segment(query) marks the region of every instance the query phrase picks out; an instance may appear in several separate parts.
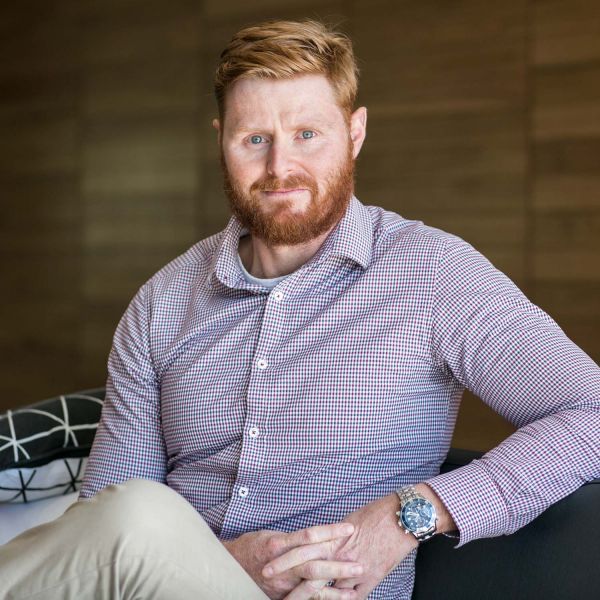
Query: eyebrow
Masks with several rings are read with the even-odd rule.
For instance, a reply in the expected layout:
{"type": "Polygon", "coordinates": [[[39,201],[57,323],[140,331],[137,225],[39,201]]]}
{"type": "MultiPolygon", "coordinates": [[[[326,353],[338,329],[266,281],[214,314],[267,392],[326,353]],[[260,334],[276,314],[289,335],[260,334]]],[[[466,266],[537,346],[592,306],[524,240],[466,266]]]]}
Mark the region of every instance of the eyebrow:
{"type": "MultiPolygon", "coordinates": [[[[299,129],[316,125],[323,127],[332,127],[332,120],[322,117],[310,117],[299,119],[292,125],[291,129],[299,129]]],[[[241,122],[234,122],[231,126],[231,131],[238,133],[249,133],[253,131],[260,131],[265,129],[258,124],[254,125],[252,123],[248,124],[241,122]]]]}

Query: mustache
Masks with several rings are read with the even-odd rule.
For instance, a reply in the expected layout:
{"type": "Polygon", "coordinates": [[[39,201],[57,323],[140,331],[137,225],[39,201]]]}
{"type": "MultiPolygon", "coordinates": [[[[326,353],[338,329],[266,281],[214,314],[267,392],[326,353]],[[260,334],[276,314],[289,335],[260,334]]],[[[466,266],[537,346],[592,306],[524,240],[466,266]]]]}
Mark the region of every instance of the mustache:
{"type": "Polygon", "coordinates": [[[250,192],[269,192],[278,191],[284,189],[289,189],[306,188],[314,194],[318,191],[316,183],[313,179],[305,176],[293,175],[283,180],[271,175],[269,175],[252,184],[250,188],[250,192]]]}

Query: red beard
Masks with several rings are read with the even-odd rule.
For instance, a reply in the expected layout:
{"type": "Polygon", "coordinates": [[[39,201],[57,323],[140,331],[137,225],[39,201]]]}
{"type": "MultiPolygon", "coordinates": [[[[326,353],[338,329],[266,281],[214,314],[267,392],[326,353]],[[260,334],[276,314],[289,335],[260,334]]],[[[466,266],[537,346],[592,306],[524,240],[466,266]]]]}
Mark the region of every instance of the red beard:
{"type": "Polygon", "coordinates": [[[230,176],[222,154],[221,161],[224,177],[224,188],[233,213],[252,235],[262,239],[267,246],[294,245],[305,243],[318,237],[330,230],[344,216],[354,189],[354,159],[349,145],[346,157],[342,165],[330,173],[321,194],[315,179],[305,176],[291,176],[283,181],[272,176],[268,176],[252,184],[248,193],[230,176]],[[268,211],[264,210],[260,192],[302,188],[309,190],[311,199],[307,209],[300,213],[295,213],[292,209],[294,200],[278,201],[278,207],[268,211]]]}

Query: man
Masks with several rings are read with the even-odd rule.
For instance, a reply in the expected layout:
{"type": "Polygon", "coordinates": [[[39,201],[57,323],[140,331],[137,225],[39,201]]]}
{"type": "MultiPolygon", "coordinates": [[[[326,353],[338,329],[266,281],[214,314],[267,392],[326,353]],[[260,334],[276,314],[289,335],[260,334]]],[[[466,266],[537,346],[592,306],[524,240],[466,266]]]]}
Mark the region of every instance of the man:
{"type": "Polygon", "coordinates": [[[459,546],[477,538],[511,533],[600,472],[600,370],[540,309],[531,304],[511,282],[463,240],[378,208],[364,206],[352,195],[354,163],[366,136],[366,108],[355,109],[357,74],[349,40],[317,23],[273,22],[241,30],[223,52],[215,81],[220,116],[215,121],[228,195],[234,215],[224,231],[200,242],[155,275],[137,294],[118,327],[110,358],[106,403],[78,504],[36,536],[45,549],[33,549],[33,538],[12,542],[13,555],[52,553],[56,538],[73,540],[76,529],[96,522],[97,547],[82,542],[45,577],[10,576],[15,590],[45,598],[104,593],[114,597],[344,599],[410,599],[416,546],[435,534],[456,534],[459,546]],[[468,387],[521,429],[483,458],[449,474],[437,474],[449,447],[463,387],[468,387]]]}

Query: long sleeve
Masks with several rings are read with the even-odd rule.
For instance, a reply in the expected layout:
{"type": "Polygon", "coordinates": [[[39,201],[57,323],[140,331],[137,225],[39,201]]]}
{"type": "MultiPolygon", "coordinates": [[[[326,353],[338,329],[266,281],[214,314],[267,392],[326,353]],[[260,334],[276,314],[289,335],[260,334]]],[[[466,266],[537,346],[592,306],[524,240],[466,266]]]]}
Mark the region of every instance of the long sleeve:
{"type": "Polygon", "coordinates": [[[474,539],[512,533],[532,520],[552,504],[571,493],[585,482],[600,475],[600,368],[570,340],[550,317],[526,298],[515,285],[469,245],[459,240],[450,240],[440,263],[432,315],[434,359],[441,369],[450,371],[458,381],[520,429],[480,459],[458,470],[437,476],[427,481],[448,508],[459,530],[460,546],[474,539]]]}
{"type": "Polygon", "coordinates": [[[94,441],[80,494],[81,498],[93,495],[108,485],[134,478],[142,478],[164,482],[166,477],[166,451],[161,427],[160,390],[152,363],[149,344],[149,313],[145,286],[135,296],[121,320],[116,330],[108,363],[108,376],[105,400],[97,433],[94,441]]]}

